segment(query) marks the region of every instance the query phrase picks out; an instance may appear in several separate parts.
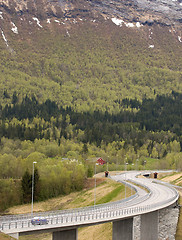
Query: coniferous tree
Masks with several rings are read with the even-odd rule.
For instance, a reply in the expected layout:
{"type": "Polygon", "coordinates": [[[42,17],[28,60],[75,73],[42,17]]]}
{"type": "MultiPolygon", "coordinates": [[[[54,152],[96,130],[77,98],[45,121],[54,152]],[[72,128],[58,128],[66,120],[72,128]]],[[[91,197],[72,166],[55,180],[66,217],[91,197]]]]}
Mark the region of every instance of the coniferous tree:
{"type": "Polygon", "coordinates": [[[82,150],[83,155],[84,154],[87,154],[88,152],[88,148],[86,143],[84,143],[82,150]]]}
{"type": "Polygon", "coordinates": [[[16,91],[13,93],[12,100],[12,104],[16,104],[18,101],[18,99],[16,91]]]}
{"type": "Polygon", "coordinates": [[[34,199],[35,201],[38,200],[39,195],[40,191],[40,178],[39,173],[37,168],[35,168],[34,173],[34,199]]]}
{"type": "Polygon", "coordinates": [[[22,188],[22,193],[23,201],[24,203],[28,203],[31,202],[31,195],[32,191],[31,193],[32,185],[32,177],[28,170],[26,170],[22,178],[21,184],[22,188]]]}
{"type": "Polygon", "coordinates": [[[6,89],[5,89],[3,93],[4,98],[10,98],[10,97],[6,89]]]}

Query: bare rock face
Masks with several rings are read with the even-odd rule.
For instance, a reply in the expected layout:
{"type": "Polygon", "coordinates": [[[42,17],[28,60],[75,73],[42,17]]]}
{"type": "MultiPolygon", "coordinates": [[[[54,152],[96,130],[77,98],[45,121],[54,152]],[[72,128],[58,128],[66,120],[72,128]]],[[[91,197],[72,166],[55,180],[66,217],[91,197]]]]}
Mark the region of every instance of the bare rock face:
{"type": "Polygon", "coordinates": [[[126,0],[120,1],[116,0],[108,1],[110,0],[100,1],[96,0],[92,0],[92,6],[101,11],[106,11],[104,12],[110,15],[115,14],[119,15],[117,16],[119,17],[123,17],[129,20],[136,19],[144,23],[148,21],[149,22],[155,21],[156,22],[162,23],[168,25],[180,23],[182,22],[182,0],[126,0]]]}
{"type": "Polygon", "coordinates": [[[132,22],[139,22],[143,24],[151,25],[155,23],[163,25],[174,26],[181,26],[182,22],[182,0],[101,0],[35,0],[0,0],[0,11],[16,16],[26,15],[30,15],[32,17],[36,17],[41,20],[46,20],[44,19],[53,17],[60,18],[66,18],[73,19],[77,18],[98,19],[102,18],[106,19],[115,17],[122,20],[132,22]]]}
{"type": "Polygon", "coordinates": [[[23,0],[0,0],[0,6],[6,10],[8,12],[12,14],[19,14],[17,15],[30,14],[38,17],[41,19],[45,18],[52,15],[53,16],[62,17],[63,15],[64,9],[66,8],[66,4],[65,7],[63,4],[62,7],[59,3],[59,1],[45,0],[27,0],[29,1],[23,0]]]}
{"type": "MultiPolygon", "coordinates": [[[[88,12],[90,12],[89,7],[82,6],[84,5],[84,1],[79,1],[51,0],[27,0],[29,1],[23,0],[0,0],[0,6],[10,13],[15,13],[20,15],[28,13],[36,16],[40,18],[41,19],[52,16],[60,18],[63,17],[74,17],[78,15],[88,15],[88,12]]],[[[86,5],[88,5],[87,3],[86,1],[86,5]]]]}
{"type": "Polygon", "coordinates": [[[151,1],[143,0],[135,0],[136,4],[138,8],[138,11],[145,11],[152,15],[156,16],[159,19],[164,23],[168,24],[181,22],[182,18],[182,5],[181,0],[149,0],[151,1]]]}

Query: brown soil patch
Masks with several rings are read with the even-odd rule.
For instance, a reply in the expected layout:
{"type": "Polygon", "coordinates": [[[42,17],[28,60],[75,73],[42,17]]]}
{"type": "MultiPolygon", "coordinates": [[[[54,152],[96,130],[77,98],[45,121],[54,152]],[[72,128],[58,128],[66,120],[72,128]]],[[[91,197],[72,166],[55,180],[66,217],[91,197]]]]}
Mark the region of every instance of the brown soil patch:
{"type": "MultiPolygon", "coordinates": [[[[89,178],[87,179],[86,180],[84,185],[84,189],[87,190],[94,187],[95,185],[95,179],[93,178],[89,178]]],[[[96,181],[97,179],[97,183],[98,185],[106,181],[106,179],[104,178],[98,178],[98,175],[96,181]]]]}
{"type": "MultiPolygon", "coordinates": [[[[172,182],[181,177],[182,175],[182,173],[179,173],[171,176],[167,176],[163,178],[162,177],[162,181],[168,182],[172,182]]],[[[181,181],[181,180],[180,179],[180,181],[181,181]]]]}

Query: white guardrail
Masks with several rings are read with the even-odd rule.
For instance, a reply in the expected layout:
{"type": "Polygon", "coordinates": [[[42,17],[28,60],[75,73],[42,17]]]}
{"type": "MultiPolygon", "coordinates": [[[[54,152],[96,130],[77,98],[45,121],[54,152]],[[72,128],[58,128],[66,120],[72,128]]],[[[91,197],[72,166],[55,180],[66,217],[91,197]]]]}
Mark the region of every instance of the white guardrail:
{"type": "MultiPolygon", "coordinates": [[[[88,223],[94,223],[98,222],[111,221],[115,219],[119,219],[131,216],[134,216],[142,214],[164,208],[173,204],[178,200],[179,196],[178,192],[174,188],[170,188],[174,193],[173,197],[161,202],[160,201],[154,204],[145,205],[145,200],[150,197],[152,193],[149,188],[148,189],[150,192],[142,197],[138,197],[137,189],[133,186],[131,186],[135,189],[136,193],[132,196],[126,199],[115,202],[108,203],[89,207],[75,209],[55,211],[46,212],[33,214],[33,216],[30,214],[17,215],[1,216],[0,219],[0,231],[8,232],[9,230],[13,230],[18,232],[25,231],[22,229],[32,228],[31,221],[32,217],[38,217],[40,216],[48,219],[49,223],[46,225],[41,225],[42,229],[46,229],[51,228],[52,225],[59,225],[58,227],[65,226],[63,227],[69,226],[80,225],[88,223]],[[136,198],[135,205],[143,202],[143,206],[130,206],[129,201],[133,199],[136,198]]],[[[128,182],[124,184],[130,185],[128,182]]],[[[36,227],[40,228],[40,226],[36,226],[36,227]]],[[[147,186],[143,185],[145,188],[147,186]]]]}

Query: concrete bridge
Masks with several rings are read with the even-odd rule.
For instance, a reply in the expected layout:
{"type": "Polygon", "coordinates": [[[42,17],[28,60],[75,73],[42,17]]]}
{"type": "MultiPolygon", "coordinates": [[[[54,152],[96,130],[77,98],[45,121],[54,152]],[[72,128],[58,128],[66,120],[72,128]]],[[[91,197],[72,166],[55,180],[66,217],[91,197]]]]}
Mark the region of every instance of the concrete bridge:
{"type": "Polygon", "coordinates": [[[136,178],[137,172],[128,172],[123,174],[114,176],[112,178],[113,180],[123,182],[136,189],[136,194],[126,199],[120,201],[84,208],[74,209],[62,211],[48,212],[37,214],[34,216],[40,216],[49,220],[49,224],[45,225],[39,225],[33,226],[31,223],[32,216],[29,214],[16,216],[16,215],[0,217],[0,230],[5,233],[17,238],[22,235],[47,232],[52,232],[52,240],[78,240],[77,233],[78,228],[88,226],[109,222],[113,222],[113,240],[133,240],[133,218],[138,215],[141,215],[141,240],[158,240],[158,211],[167,207],[175,205],[179,197],[178,192],[173,188],[154,181],[152,179],[136,178]],[[131,184],[131,182],[146,188],[147,191],[131,184]],[[125,181],[130,181],[130,183],[125,181]]]}

